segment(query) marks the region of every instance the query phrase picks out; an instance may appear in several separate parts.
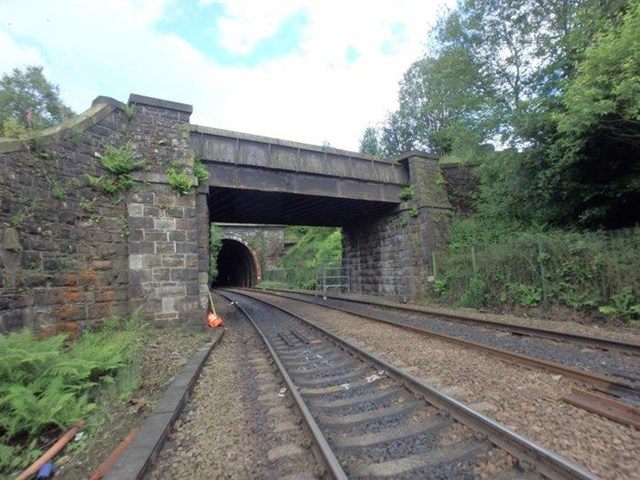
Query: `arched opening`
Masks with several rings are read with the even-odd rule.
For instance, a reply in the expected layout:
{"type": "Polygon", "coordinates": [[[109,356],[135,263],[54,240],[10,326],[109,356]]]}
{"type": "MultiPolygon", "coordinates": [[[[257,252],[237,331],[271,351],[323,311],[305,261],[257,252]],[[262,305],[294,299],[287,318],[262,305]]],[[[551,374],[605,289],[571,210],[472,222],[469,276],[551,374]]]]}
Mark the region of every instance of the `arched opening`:
{"type": "Polygon", "coordinates": [[[252,287],[259,281],[259,267],[254,254],[246,245],[239,241],[231,239],[223,239],[221,248],[217,258],[218,272],[218,277],[213,286],[227,286],[252,287]]]}

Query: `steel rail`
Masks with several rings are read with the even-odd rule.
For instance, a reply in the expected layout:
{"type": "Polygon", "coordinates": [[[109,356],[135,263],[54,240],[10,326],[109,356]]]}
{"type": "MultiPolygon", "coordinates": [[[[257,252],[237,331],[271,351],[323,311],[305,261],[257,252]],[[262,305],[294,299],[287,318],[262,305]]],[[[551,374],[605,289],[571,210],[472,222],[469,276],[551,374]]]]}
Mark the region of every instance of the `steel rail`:
{"type": "Polygon", "coordinates": [[[594,386],[601,389],[607,389],[613,386],[620,393],[637,393],[636,387],[632,384],[620,379],[563,365],[559,363],[541,359],[495,347],[491,347],[483,344],[436,332],[426,328],[413,326],[335,306],[322,305],[312,301],[264,292],[259,292],[278,297],[310,304],[339,311],[414,332],[427,335],[454,344],[475,349],[506,360],[515,361],[521,364],[559,374],[594,386]]]}
{"type": "Polygon", "coordinates": [[[448,411],[453,418],[477,432],[485,433],[491,442],[509,453],[523,462],[532,466],[541,474],[551,479],[568,479],[597,480],[598,478],[583,468],[571,462],[492,420],[451,397],[439,391],[420,379],[397,368],[378,357],[365,351],[319,326],[314,321],[271,302],[234,289],[234,293],[248,297],[268,305],[296,318],[312,326],[334,341],[355,354],[391,374],[398,380],[403,382],[415,392],[422,395],[426,401],[439,408],[448,411]]]}
{"type": "MultiPolygon", "coordinates": [[[[324,297],[331,299],[409,312],[428,314],[459,322],[465,322],[482,326],[486,326],[501,330],[505,330],[524,335],[585,344],[606,350],[612,349],[640,355],[640,343],[623,341],[607,338],[567,332],[556,331],[551,329],[518,325],[492,320],[478,318],[461,312],[456,314],[438,311],[424,307],[398,305],[385,302],[380,302],[355,299],[332,295],[324,295],[324,297]]],[[[264,293],[274,292],[279,293],[292,293],[300,295],[312,296],[312,294],[298,291],[273,289],[264,289],[264,293]]]]}
{"type": "MultiPolygon", "coordinates": [[[[247,311],[239,304],[235,302],[235,306],[244,314],[254,327],[262,339],[266,346],[287,386],[287,387],[293,398],[297,408],[315,440],[318,447],[327,466],[336,480],[345,480],[348,478],[335,454],[329,445],[327,440],[322,432],[297,389],[267,338],[258,325],[247,311]]],[[[220,291],[218,291],[219,294],[230,301],[233,301],[229,297],[220,291]]]]}

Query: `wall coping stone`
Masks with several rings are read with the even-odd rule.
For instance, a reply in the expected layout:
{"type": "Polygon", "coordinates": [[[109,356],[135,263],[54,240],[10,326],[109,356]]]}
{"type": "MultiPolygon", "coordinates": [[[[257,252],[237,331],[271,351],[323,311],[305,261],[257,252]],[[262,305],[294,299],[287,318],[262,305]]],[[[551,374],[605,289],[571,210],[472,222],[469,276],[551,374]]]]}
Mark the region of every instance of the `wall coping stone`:
{"type": "Polygon", "coordinates": [[[21,135],[17,138],[8,138],[0,137],[0,153],[10,153],[25,150],[28,146],[28,142],[35,138],[39,138],[46,143],[58,140],[58,137],[61,133],[74,128],[85,130],[96,124],[122,105],[118,106],[111,102],[102,101],[95,103],[100,99],[109,97],[98,97],[90,108],[76,116],[67,120],[56,126],[42,130],[21,135]]]}
{"type": "Polygon", "coordinates": [[[393,158],[394,161],[399,163],[408,161],[408,159],[416,157],[427,160],[434,160],[439,161],[440,157],[434,154],[418,151],[410,151],[402,154],[393,158]]]}
{"type": "Polygon", "coordinates": [[[131,93],[128,102],[129,105],[134,104],[146,105],[166,109],[187,113],[190,115],[193,111],[193,107],[192,105],[150,97],[131,93]]]}

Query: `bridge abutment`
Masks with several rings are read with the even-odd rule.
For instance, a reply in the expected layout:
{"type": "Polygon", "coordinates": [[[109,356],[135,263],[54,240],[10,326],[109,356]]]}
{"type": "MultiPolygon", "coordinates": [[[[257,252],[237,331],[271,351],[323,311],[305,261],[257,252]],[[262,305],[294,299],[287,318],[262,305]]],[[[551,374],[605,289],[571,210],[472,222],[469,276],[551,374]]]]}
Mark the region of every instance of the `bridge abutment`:
{"type": "Polygon", "coordinates": [[[343,228],[343,266],[350,269],[351,291],[355,293],[383,295],[405,301],[416,300],[423,296],[429,287],[427,276],[427,267],[431,252],[444,248],[453,209],[448,199],[437,158],[416,152],[412,152],[398,159],[407,168],[410,185],[403,193],[403,202],[388,215],[370,223],[343,228]]]}
{"type": "Polygon", "coordinates": [[[180,193],[172,183],[170,172],[185,175],[187,180],[197,185],[198,181],[193,174],[194,154],[189,145],[189,119],[192,109],[189,105],[132,95],[128,104],[135,109],[130,122],[131,135],[138,155],[145,159],[147,166],[144,171],[135,173],[133,177],[137,184],[127,194],[129,238],[129,307],[131,312],[140,309],[147,320],[158,326],[171,325],[180,322],[202,321],[207,304],[208,258],[208,235],[209,215],[205,189],[192,188],[180,193]]]}

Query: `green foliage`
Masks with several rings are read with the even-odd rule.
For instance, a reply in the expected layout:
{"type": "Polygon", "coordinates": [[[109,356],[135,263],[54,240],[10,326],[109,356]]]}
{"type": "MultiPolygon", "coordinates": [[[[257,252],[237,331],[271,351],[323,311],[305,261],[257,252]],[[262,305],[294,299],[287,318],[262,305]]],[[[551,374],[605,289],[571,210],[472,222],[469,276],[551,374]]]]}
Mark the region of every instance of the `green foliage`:
{"type": "Polygon", "coordinates": [[[201,161],[200,157],[196,157],[195,159],[193,172],[194,170],[194,175],[199,181],[200,182],[206,181],[210,176],[209,172],[208,171],[204,166],[201,161]]]}
{"type": "Polygon", "coordinates": [[[29,329],[0,337],[0,474],[8,475],[15,469],[24,467],[39,454],[39,438],[43,433],[68,429],[78,420],[86,417],[95,408],[94,399],[103,387],[113,382],[118,373],[125,368],[138,350],[141,331],[138,320],[134,319],[127,322],[112,319],[106,328],[98,332],[85,332],[76,343],[69,343],[65,335],[58,335],[39,341],[29,329]]]}
{"type": "Polygon", "coordinates": [[[408,213],[411,218],[417,218],[419,215],[419,210],[417,206],[413,206],[409,209],[408,213]]]}
{"type": "Polygon", "coordinates": [[[516,236],[504,237],[500,243],[476,245],[472,251],[468,246],[460,244],[446,252],[435,254],[435,263],[434,299],[467,306],[482,304],[495,309],[514,306],[529,307],[556,305],[593,312],[599,311],[606,315],[632,322],[639,320],[638,316],[640,283],[640,229],[615,232],[599,232],[583,233],[549,232],[545,234],[528,235],[521,233],[516,236]]]}
{"type": "MultiPolygon", "coordinates": [[[[418,149],[440,154],[443,162],[479,163],[481,191],[477,200],[476,227],[498,222],[500,229],[538,231],[551,227],[565,226],[590,229],[630,227],[640,222],[640,210],[633,207],[640,202],[640,163],[636,162],[640,149],[640,27],[639,0],[588,0],[539,2],[532,0],[462,0],[440,17],[431,35],[426,54],[414,62],[405,73],[398,92],[398,109],[390,114],[377,133],[382,154],[390,156],[418,149]]],[[[496,237],[489,230],[480,237],[496,237]]]]}
{"type": "Polygon", "coordinates": [[[403,187],[400,192],[399,197],[402,201],[407,201],[413,198],[414,194],[413,189],[411,186],[406,186],[408,187],[403,187]]]}
{"type": "Polygon", "coordinates": [[[24,216],[21,212],[13,214],[10,218],[10,226],[14,228],[18,228],[23,225],[24,220],[24,216]]]}
{"type": "Polygon", "coordinates": [[[1,126],[2,126],[1,136],[12,138],[16,138],[23,135],[27,132],[27,128],[17,119],[13,117],[8,117],[4,122],[1,126]]]}
{"type": "Polygon", "coordinates": [[[28,66],[23,69],[14,68],[11,73],[4,74],[0,80],[0,131],[7,136],[14,136],[22,130],[46,128],[61,122],[74,115],[73,111],[62,102],[59,95],[59,88],[48,81],[43,74],[43,66],[28,66]],[[27,120],[28,111],[32,113],[33,117],[30,126],[27,120]]]}
{"type": "Polygon", "coordinates": [[[599,307],[599,312],[605,315],[618,319],[628,321],[630,324],[635,326],[640,325],[640,299],[631,287],[626,287],[619,293],[611,296],[611,301],[613,305],[605,305],[599,307]]]}
{"type": "Polygon", "coordinates": [[[458,305],[462,307],[475,308],[480,308],[485,305],[487,293],[487,287],[485,281],[481,278],[477,276],[472,276],[469,281],[468,286],[458,301],[458,305]]]}
{"type": "Polygon", "coordinates": [[[219,273],[218,269],[217,260],[220,251],[222,247],[222,240],[223,232],[222,228],[212,224],[210,228],[209,264],[209,283],[212,284],[216,281],[219,273]]]}
{"type": "Polygon", "coordinates": [[[112,145],[108,145],[104,147],[104,153],[101,157],[101,164],[109,173],[109,175],[102,175],[97,177],[89,174],[85,174],[90,187],[97,191],[116,197],[133,185],[133,181],[130,175],[131,172],[143,169],[146,165],[145,160],[138,160],[134,150],[129,142],[120,147],[112,145]]]}
{"type": "Polygon", "coordinates": [[[342,238],[341,231],[335,228],[323,227],[291,226],[285,230],[285,239],[291,242],[295,242],[295,245],[286,251],[282,261],[284,270],[276,273],[283,274],[278,278],[269,278],[269,272],[265,272],[265,281],[274,281],[287,285],[291,288],[303,288],[310,289],[315,287],[315,278],[319,268],[340,268],[342,256],[342,238]]]}
{"type": "Polygon", "coordinates": [[[189,174],[184,170],[179,172],[174,169],[176,168],[169,168],[166,173],[167,173],[168,181],[170,186],[174,191],[180,195],[186,194],[195,186],[189,174]]]}
{"type": "Polygon", "coordinates": [[[66,192],[63,187],[58,186],[54,186],[52,190],[52,194],[54,198],[58,199],[62,199],[66,196],[66,192]]]}
{"type": "Polygon", "coordinates": [[[378,134],[377,130],[373,127],[367,127],[364,132],[360,141],[359,152],[365,154],[375,156],[379,156],[381,152],[379,144],[378,134]]]}
{"type": "Polygon", "coordinates": [[[106,145],[104,148],[104,152],[101,158],[101,163],[103,167],[111,173],[117,176],[126,175],[134,171],[143,169],[146,165],[145,160],[136,160],[136,154],[131,144],[128,142],[120,147],[113,145],[106,145]]]}
{"type": "Polygon", "coordinates": [[[131,121],[135,113],[135,104],[130,104],[132,105],[122,105],[122,109],[128,121],[131,121]]]}

